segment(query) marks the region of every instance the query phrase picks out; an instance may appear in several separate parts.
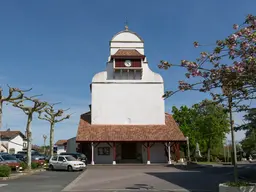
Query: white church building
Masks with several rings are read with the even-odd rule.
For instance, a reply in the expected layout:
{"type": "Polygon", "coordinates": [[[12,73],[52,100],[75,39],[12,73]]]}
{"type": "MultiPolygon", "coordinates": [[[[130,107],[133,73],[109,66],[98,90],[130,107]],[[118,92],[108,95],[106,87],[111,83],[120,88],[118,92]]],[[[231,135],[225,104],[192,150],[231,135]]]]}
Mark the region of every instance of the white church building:
{"type": "Polygon", "coordinates": [[[164,93],[164,82],[162,77],[150,69],[144,50],[144,43],[142,38],[135,33],[129,30],[127,25],[124,30],[114,35],[110,42],[110,54],[107,63],[106,70],[98,73],[94,76],[90,87],[91,91],[91,100],[90,111],[81,115],[76,140],[78,144],[78,151],[87,155],[92,164],[108,164],[131,163],[143,163],[147,164],[156,163],[171,163],[171,160],[178,160],[180,156],[179,144],[186,140],[173,118],[170,114],[165,113],[165,105],[163,97],[164,93]]]}

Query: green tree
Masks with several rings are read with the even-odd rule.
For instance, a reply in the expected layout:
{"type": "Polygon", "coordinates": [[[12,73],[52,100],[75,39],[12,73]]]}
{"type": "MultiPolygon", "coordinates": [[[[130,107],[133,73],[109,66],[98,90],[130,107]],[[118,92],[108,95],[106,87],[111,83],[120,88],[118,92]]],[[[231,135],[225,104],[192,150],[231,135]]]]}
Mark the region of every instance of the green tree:
{"type": "Polygon", "coordinates": [[[227,113],[221,105],[216,105],[213,101],[206,100],[194,105],[190,109],[186,106],[181,106],[180,109],[173,107],[172,110],[175,121],[179,124],[180,128],[184,135],[189,137],[190,145],[192,151],[194,151],[196,147],[196,143],[199,143],[201,152],[207,152],[207,160],[210,161],[212,152],[213,149],[216,153],[220,152],[220,151],[223,146],[223,142],[225,135],[229,130],[229,122],[227,113]]]}
{"type": "Polygon", "coordinates": [[[207,100],[205,100],[200,103],[193,106],[193,107],[197,114],[197,118],[195,119],[196,123],[196,125],[200,134],[201,145],[203,144],[207,151],[207,161],[211,160],[212,149],[216,149],[222,146],[222,141],[224,140],[225,136],[229,131],[229,124],[228,115],[226,111],[223,107],[222,105],[216,105],[213,101],[207,100]]]}
{"type": "Polygon", "coordinates": [[[247,153],[251,153],[252,151],[256,151],[256,108],[253,108],[247,111],[249,112],[245,115],[244,114],[244,119],[246,122],[246,123],[242,125],[235,128],[236,131],[241,130],[242,130],[246,131],[245,136],[246,136],[244,140],[241,142],[243,150],[247,152],[247,153]]]}
{"type": "Polygon", "coordinates": [[[177,123],[178,123],[181,130],[185,136],[189,137],[190,147],[191,149],[195,149],[197,138],[199,136],[197,131],[196,128],[196,120],[195,122],[196,116],[196,112],[193,108],[189,108],[186,106],[181,106],[179,110],[175,105],[172,109],[173,117],[177,123]]]}

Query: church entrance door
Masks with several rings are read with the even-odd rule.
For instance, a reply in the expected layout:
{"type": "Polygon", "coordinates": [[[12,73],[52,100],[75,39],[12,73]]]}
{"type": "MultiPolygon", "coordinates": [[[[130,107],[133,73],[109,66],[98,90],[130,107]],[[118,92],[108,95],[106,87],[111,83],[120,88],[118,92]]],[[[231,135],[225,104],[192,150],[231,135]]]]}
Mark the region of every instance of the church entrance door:
{"type": "Polygon", "coordinates": [[[122,143],[121,147],[122,151],[122,159],[136,159],[137,149],[137,144],[132,142],[128,142],[126,143],[122,143]]]}

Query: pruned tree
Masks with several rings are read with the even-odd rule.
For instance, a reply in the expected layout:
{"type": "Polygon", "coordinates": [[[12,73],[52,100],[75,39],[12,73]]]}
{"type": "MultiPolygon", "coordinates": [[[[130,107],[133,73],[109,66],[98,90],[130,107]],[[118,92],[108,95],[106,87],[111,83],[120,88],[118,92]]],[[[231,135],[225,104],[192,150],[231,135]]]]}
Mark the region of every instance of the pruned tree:
{"type": "Polygon", "coordinates": [[[7,85],[9,89],[9,92],[7,96],[4,96],[3,91],[3,90],[0,86],[0,131],[2,127],[2,123],[3,107],[3,103],[6,102],[14,102],[23,98],[25,92],[27,92],[33,89],[23,90],[22,90],[18,88],[11,87],[8,85],[7,85]]]}
{"type": "Polygon", "coordinates": [[[42,110],[38,111],[39,115],[38,118],[42,120],[48,121],[50,124],[50,156],[54,156],[53,155],[54,132],[55,124],[60,122],[66,119],[69,119],[71,115],[72,114],[64,115],[65,110],[66,111],[70,109],[63,110],[63,109],[54,110],[54,106],[59,103],[54,103],[56,104],[49,104],[42,110]]]}
{"type": "Polygon", "coordinates": [[[13,102],[12,102],[14,107],[16,107],[22,110],[27,116],[26,132],[27,140],[27,166],[29,171],[31,168],[31,157],[32,143],[31,145],[32,138],[31,125],[33,118],[33,114],[43,109],[47,104],[47,102],[44,102],[39,100],[35,98],[36,96],[29,97],[25,96],[23,98],[17,101],[13,102]],[[25,102],[28,101],[32,103],[30,106],[26,105],[24,105],[24,101],[25,102]]]}
{"type": "Polygon", "coordinates": [[[44,143],[44,156],[46,153],[46,143],[47,135],[43,135],[44,143]]]}

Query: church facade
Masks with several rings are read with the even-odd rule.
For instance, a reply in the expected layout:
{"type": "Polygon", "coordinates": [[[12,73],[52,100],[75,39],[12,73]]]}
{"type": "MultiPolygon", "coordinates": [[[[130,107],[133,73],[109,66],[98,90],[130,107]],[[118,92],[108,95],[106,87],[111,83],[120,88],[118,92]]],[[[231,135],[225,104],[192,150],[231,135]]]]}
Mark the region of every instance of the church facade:
{"type": "Polygon", "coordinates": [[[124,30],[116,34],[110,42],[110,53],[105,71],[97,73],[93,78],[90,86],[91,92],[91,100],[90,111],[81,115],[80,121],[77,133],[76,141],[78,145],[78,151],[86,154],[90,160],[92,164],[142,163],[148,164],[155,163],[167,163],[171,164],[172,159],[179,160],[179,146],[180,142],[185,142],[185,138],[178,126],[170,114],[165,113],[165,105],[163,97],[164,93],[164,82],[162,77],[150,69],[144,50],[144,42],[140,36],[129,30],[127,25],[124,30]]]}

